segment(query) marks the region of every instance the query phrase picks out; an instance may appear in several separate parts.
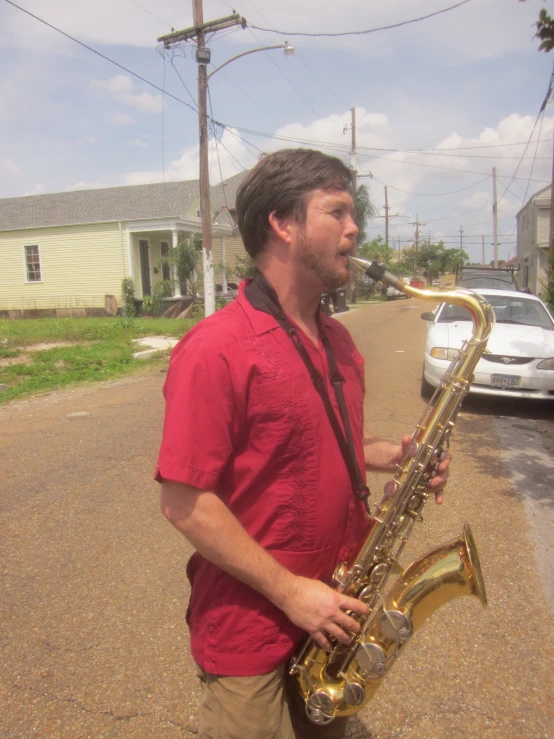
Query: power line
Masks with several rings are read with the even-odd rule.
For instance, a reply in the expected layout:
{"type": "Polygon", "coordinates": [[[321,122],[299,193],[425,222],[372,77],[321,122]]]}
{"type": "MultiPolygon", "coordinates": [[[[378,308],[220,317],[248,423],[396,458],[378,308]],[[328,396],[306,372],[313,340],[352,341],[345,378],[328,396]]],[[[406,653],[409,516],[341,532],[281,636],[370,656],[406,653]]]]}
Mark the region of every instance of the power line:
{"type": "Polygon", "coordinates": [[[251,25],[251,27],[257,30],[289,36],[322,37],[334,37],[371,34],[379,31],[388,30],[425,20],[438,15],[448,12],[468,3],[471,0],[464,0],[454,5],[432,13],[416,18],[389,25],[361,31],[352,31],[333,33],[311,33],[303,32],[283,31],[251,25]]]}
{"type": "Polygon", "coordinates": [[[170,28],[173,29],[173,24],[171,24],[157,16],[149,10],[141,5],[135,0],[129,0],[129,3],[130,2],[148,14],[166,25],[170,28]]]}
{"type": "Polygon", "coordinates": [[[98,51],[44,20],[18,5],[11,0],[4,0],[9,4],[37,20],[57,32],[66,37],[100,57],[138,79],[189,108],[195,112],[197,112],[192,106],[155,84],[98,51]]]}
{"type": "Polygon", "coordinates": [[[456,190],[444,193],[419,193],[411,191],[407,191],[385,183],[377,178],[373,175],[372,179],[381,184],[397,191],[407,194],[418,196],[438,197],[452,195],[473,188],[489,179],[491,175],[488,175],[482,179],[466,187],[456,190]]]}

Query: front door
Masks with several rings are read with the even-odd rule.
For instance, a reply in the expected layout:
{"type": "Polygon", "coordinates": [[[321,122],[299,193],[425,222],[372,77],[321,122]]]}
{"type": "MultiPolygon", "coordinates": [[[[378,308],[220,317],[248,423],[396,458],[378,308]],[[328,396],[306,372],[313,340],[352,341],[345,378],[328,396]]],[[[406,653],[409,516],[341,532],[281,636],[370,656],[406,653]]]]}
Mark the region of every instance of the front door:
{"type": "Polygon", "coordinates": [[[139,240],[140,268],[141,272],[142,292],[143,297],[151,294],[150,265],[148,240],[139,240]]]}

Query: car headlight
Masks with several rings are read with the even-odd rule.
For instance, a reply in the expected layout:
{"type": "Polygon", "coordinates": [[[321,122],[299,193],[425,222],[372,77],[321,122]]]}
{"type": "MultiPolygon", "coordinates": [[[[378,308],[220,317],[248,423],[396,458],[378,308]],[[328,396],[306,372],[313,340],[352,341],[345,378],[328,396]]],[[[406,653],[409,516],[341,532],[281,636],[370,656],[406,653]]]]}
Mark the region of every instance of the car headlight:
{"type": "Polygon", "coordinates": [[[538,369],[547,370],[554,370],[554,358],[547,358],[549,359],[542,360],[537,366],[538,369]]]}
{"type": "Polygon", "coordinates": [[[450,361],[458,357],[459,351],[455,349],[449,348],[437,347],[433,347],[430,352],[431,357],[438,359],[450,361]]]}

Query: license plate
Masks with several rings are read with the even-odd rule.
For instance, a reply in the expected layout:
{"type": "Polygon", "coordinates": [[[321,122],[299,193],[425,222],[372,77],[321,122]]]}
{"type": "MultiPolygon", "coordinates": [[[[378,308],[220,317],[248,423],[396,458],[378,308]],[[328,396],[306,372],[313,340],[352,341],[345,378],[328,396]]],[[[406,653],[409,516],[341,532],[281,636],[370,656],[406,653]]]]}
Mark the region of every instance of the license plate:
{"type": "Polygon", "coordinates": [[[490,381],[490,385],[495,387],[514,388],[520,387],[521,383],[521,376],[498,374],[492,374],[490,381]]]}

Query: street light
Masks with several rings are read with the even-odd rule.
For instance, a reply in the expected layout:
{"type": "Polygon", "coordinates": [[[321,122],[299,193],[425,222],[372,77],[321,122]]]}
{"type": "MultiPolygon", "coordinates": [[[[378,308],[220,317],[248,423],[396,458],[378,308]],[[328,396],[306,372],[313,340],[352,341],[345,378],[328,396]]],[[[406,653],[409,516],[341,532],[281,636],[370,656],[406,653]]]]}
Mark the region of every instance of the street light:
{"type": "Polygon", "coordinates": [[[197,47],[196,58],[199,65],[198,86],[199,142],[199,155],[200,161],[199,174],[200,196],[200,206],[202,225],[202,236],[204,299],[205,316],[212,315],[215,311],[215,282],[212,241],[208,149],[207,89],[209,79],[221,69],[237,59],[256,52],[278,49],[283,49],[286,58],[294,55],[294,48],[287,40],[285,44],[262,47],[243,52],[231,58],[207,74],[206,66],[210,59],[210,50],[202,45],[197,47]]]}

